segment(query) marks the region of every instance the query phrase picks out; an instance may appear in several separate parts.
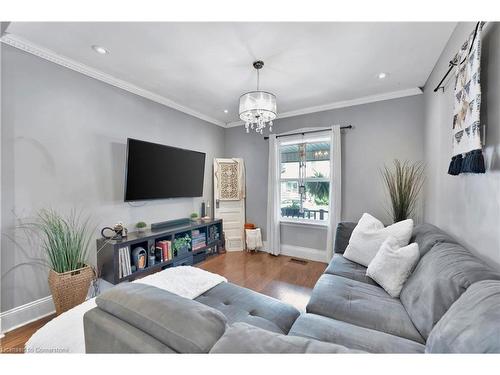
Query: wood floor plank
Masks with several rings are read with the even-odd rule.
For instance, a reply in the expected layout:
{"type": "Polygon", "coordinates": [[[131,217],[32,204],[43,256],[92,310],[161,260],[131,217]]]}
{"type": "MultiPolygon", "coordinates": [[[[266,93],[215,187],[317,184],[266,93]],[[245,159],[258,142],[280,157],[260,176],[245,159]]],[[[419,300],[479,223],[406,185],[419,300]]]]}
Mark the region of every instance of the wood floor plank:
{"type": "MultiPolygon", "coordinates": [[[[326,264],[307,260],[305,263],[295,262],[289,256],[273,256],[267,253],[259,252],[254,253],[242,252],[229,252],[227,253],[212,257],[196,266],[202,269],[222,275],[233,283],[281,300],[294,306],[300,310],[304,311],[314,285],[326,268],[326,264]]],[[[0,340],[0,353],[22,353],[25,344],[33,334],[56,315],[51,315],[7,333],[4,338],[0,340]]]]}

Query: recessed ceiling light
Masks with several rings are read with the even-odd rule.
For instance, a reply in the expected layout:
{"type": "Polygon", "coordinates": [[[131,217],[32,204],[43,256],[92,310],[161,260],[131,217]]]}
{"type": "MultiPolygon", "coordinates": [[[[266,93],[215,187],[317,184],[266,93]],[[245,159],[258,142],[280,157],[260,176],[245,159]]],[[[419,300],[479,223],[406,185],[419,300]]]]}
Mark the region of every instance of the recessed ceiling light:
{"type": "Polygon", "coordinates": [[[223,112],[226,114],[229,112],[226,108],[223,112]]]}
{"type": "Polygon", "coordinates": [[[99,54],[103,54],[103,55],[108,53],[108,50],[103,47],[96,45],[92,45],[92,48],[95,52],[99,54]]]}
{"type": "Polygon", "coordinates": [[[380,79],[384,79],[387,78],[388,74],[384,72],[380,72],[378,75],[379,80],[380,79]]]}

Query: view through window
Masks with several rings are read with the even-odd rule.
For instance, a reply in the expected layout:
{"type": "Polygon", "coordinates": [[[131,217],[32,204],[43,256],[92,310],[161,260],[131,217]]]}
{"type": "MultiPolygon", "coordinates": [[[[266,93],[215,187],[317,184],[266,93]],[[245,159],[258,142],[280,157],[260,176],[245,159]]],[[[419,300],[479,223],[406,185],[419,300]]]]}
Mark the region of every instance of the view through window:
{"type": "Polygon", "coordinates": [[[281,217],[286,220],[309,221],[316,221],[323,222],[328,220],[330,184],[330,143],[327,139],[323,141],[305,142],[290,144],[284,144],[280,146],[280,164],[281,168],[280,183],[281,217]]]}

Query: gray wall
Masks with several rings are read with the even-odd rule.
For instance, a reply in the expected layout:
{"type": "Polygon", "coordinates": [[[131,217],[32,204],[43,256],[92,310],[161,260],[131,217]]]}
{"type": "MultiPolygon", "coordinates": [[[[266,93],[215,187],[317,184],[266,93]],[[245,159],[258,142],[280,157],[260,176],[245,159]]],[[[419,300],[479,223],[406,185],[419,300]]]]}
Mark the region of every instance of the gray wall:
{"type": "Polygon", "coordinates": [[[486,125],[486,146],[484,150],[487,172],[483,175],[471,175],[449,176],[447,172],[451,156],[451,128],[453,108],[453,95],[454,79],[450,80],[444,92],[433,93],[433,90],[448,68],[448,63],[468,36],[474,29],[476,23],[459,23],[450,39],[426,85],[424,94],[426,114],[425,123],[425,160],[427,164],[427,182],[425,192],[425,220],[441,227],[455,236],[463,243],[487,260],[492,262],[500,267],[500,91],[500,29],[498,23],[489,23],[483,33],[482,65],[481,72],[482,95],[481,122],[486,125]]]}
{"type": "MultiPolygon", "coordinates": [[[[423,95],[409,97],[349,107],[277,120],[274,132],[278,133],[305,127],[328,126],[335,124],[352,124],[354,129],[343,131],[342,140],[342,219],[357,221],[363,212],[369,212],[386,222],[390,221],[387,211],[387,202],[379,172],[384,164],[389,164],[396,158],[414,161],[423,160],[423,130],[424,116],[423,95]]],[[[246,134],[242,126],[225,130],[225,157],[244,157],[247,170],[247,220],[265,229],[266,225],[267,178],[268,142],[255,134],[246,134]]],[[[326,230],[317,228],[282,225],[282,242],[286,244],[315,249],[326,249],[326,230]]]]}
{"type": "MultiPolygon", "coordinates": [[[[191,212],[199,210],[202,198],[163,200],[131,205],[123,202],[123,189],[126,146],[126,138],[130,137],[207,152],[204,192],[205,199],[212,197],[212,158],[224,156],[224,129],[129,93],[2,44],[2,166],[2,253],[2,293],[1,310],[5,311],[49,295],[47,283],[47,270],[33,264],[33,258],[40,255],[35,247],[20,241],[24,250],[13,245],[12,239],[15,217],[24,218],[32,216],[38,208],[51,207],[65,211],[74,207],[82,209],[93,217],[93,223],[98,228],[121,220],[130,225],[140,220],[152,222],[188,216],[191,212]]],[[[95,244],[91,260],[95,263],[95,244]]]]}

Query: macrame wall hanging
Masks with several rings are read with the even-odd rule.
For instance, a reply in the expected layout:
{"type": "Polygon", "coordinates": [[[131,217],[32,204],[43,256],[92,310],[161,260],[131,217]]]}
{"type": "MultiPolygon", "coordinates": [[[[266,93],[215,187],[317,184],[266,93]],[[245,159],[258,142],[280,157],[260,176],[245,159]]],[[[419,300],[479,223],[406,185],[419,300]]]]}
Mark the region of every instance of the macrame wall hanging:
{"type": "Polygon", "coordinates": [[[452,128],[453,155],[448,172],[451,175],[458,175],[462,173],[485,173],[485,167],[482,149],[480,119],[481,98],[480,75],[481,43],[481,32],[483,23],[479,22],[474,31],[463,45],[455,57],[453,62],[456,67],[456,77],[454,93],[454,112],[452,128]]]}

